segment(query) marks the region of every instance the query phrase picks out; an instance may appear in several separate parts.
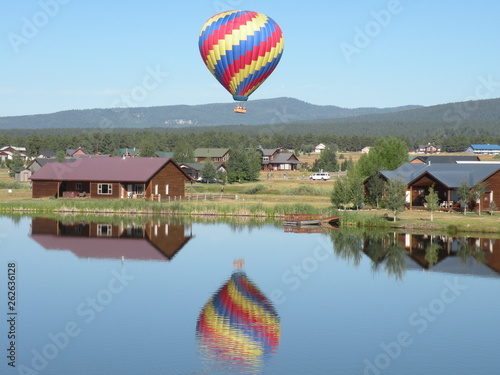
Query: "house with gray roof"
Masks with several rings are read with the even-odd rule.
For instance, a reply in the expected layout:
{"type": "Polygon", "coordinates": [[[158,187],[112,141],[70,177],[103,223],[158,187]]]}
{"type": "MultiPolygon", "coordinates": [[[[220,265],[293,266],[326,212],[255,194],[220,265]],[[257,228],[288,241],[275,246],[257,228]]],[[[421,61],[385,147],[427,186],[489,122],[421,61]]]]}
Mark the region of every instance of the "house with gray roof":
{"type": "Polygon", "coordinates": [[[90,197],[94,199],[108,199],[141,198],[158,200],[171,197],[181,197],[185,195],[185,182],[192,179],[170,158],[132,158],[110,157],[102,158],[88,157],[81,158],[71,163],[47,163],[31,176],[33,198],[48,198],[53,197],[62,198],[90,197]]]}
{"type": "Polygon", "coordinates": [[[256,150],[262,154],[262,163],[261,161],[263,171],[292,171],[297,170],[298,165],[303,164],[293,153],[287,152],[284,148],[267,149],[259,148],[256,150]]]}
{"type": "MultiPolygon", "coordinates": [[[[379,171],[378,175],[386,181],[399,179],[408,185],[407,196],[407,202],[410,208],[421,208],[425,207],[425,198],[428,193],[432,185],[439,196],[441,207],[450,209],[459,207],[458,200],[458,188],[465,183],[472,189],[480,182],[484,183],[486,187],[485,193],[478,199],[470,203],[470,208],[483,210],[488,208],[491,202],[495,202],[496,206],[500,208],[500,164],[451,164],[447,163],[425,164],[417,164],[407,163],[392,171],[379,171]]],[[[364,182],[367,190],[368,184],[371,177],[364,182]]]]}
{"type": "Polygon", "coordinates": [[[466,150],[467,154],[468,153],[479,155],[496,155],[500,154],[500,145],[480,144],[471,144],[466,150]]]}
{"type": "Polygon", "coordinates": [[[455,156],[457,155],[433,155],[431,156],[418,156],[413,158],[410,163],[432,164],[437,163],[456,163],[466,161],[470,162],[475,161],[481,161],[477,155],[467,155],[465,156],[461,155],[455,156]]]}

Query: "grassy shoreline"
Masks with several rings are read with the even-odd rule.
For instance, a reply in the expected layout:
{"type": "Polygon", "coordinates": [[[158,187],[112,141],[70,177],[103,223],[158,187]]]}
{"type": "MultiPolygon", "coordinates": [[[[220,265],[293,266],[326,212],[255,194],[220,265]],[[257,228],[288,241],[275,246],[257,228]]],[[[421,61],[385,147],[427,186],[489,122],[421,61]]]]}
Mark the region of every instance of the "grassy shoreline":
{"type": "MultiPolygon", "coordinates": [[[[341,226],[350,227],[394,229],[398,230],[428,232],[438,232],[446,234],[471,233],[487,233],[500,236],[500,212],[493,216],[484,213],[480,216],[476,213],[470,213],[465,216],[459,213],[434,212],[434,221],[430,221],[430,213],[426,211],[403,211],[396,222],[390,221],[393,214],[384,210],[338,211],[332,207],[329,195],[339,175],[334,175],[331,181],[310,181],[307,174],[303,172],[288,172],[285,179],[282,173],[261,173],[259,181],[224,185],[225,199],[214,201],[175,201],[171,203],[129,200],[99,200],[87,199],[83,200],[61,199],[32,199],[28,183],[13,185],[5,170],[0,170],[0,213],[9,214],[23,213],[28,214],[67,214],[106,215],[110,214],[123,215],[178,215],[196,217],[210,217],[217,218],[268,219],[280,222],[285,214],[290,213],[321,214],[325,217],[341,215],[341,226]],[[240,199],[234,200],[235,194],[240,199]]],[[[221,184],[194,184],[186,186],[186,194],[201,197],[207,194],[221,194],[221,184]]]]}
{"type": "Polygon", "coordinates": [[[500,235],[500,216],[494,216],[484,213],[480,216],[475,213],[471,213],[465,216],[458,213],[434,212],[434,221],[430,221],[430,213],[426,211],[406,211],[400,214],[397,221],[393,223],[391,213],[384,210],[338,211],[331,206],[328,199],[291,196],[280,199],[268,199],[272,197],[252,195],[253,196],[241,196],[239,200],[203,201],[189,201],[165,203],[123,200],[66,200],[44,199],[37,200],[27,199],[4,201],[0,201],[0,214],[49,214],[74,215],[78,214],[91,215],[118,215],[122,216],[137,215],[173,215],[197,217],[232,218],[257,218],[281,221],[286,213],[321,214],[325,217],[339,215],[342,227],[379,228],[429,232],[429,231],[449,234],[472,233],[486,233],[500,235]]]}

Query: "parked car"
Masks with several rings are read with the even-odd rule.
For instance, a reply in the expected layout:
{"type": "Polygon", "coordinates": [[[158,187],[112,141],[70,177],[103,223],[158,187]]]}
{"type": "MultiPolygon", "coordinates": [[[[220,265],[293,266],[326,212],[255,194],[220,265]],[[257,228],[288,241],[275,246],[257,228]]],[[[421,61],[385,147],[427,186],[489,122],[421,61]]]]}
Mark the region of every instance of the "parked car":
{"type": "Polygon", "coordinates": [[[331,177],[330,177],[329,173],[325,172],[318,172],[320,173],[315,173],[312,175],[310,177],[311,180],[322,180],[327,181],[325,180],[330,180],[331,177]]]}

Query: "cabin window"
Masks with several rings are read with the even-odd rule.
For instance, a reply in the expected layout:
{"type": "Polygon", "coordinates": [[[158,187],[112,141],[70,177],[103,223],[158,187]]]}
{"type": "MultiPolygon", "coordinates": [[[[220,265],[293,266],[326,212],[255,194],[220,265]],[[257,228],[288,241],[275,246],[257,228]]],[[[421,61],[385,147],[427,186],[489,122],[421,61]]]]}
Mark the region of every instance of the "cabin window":
{"type": "Polygon", "coordinates": [[[165,193],[168,197],[169,193],[169,186],[167,183],[165,186],[165,193]]]}
{"type": "Polygon", "coordinates": [[[112,235],[112,226],[108,224],[98,224],[97,227],[97,234],[98,236],[109,237],[112,235]]]}
{"type": "Polygon", "coordinates": [[[111,195],[112,193],[112,184],[98,184],[98,194],[103,195],[111,195]]]}
{"type": "Polygon", "coordinates": [[[135,193],[139,195],[145,194],[144,193],[144,184],[135,184],[135,193]]]}
{"type": "Polygon", "coordinates": [[[76,183],[76,190],[82,190],[82,183],[76,183]]]}

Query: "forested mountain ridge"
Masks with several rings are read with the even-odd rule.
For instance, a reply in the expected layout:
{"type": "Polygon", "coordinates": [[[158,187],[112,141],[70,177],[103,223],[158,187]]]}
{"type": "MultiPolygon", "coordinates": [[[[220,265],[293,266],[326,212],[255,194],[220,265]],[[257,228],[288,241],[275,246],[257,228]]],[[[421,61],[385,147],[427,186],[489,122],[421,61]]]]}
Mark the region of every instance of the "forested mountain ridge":
{"type": "Polygon", "coordinates": [[[391,113],[417,108],[417,106],[407,106],[391,108],[357,108],[353,109],[343,108],[331,105],[325,106],[310,104],[293,98],[277,98],[251,101],[245,104],[248,110],[245,115],[237,114],[233,112],[234,103],[195,105],[180,105],[153,107],[71,110],[47,114],[20,116],[0,117],[0,129],[23,129],[104,128],[173,128],[236,125],[264,125],[268,124],[305,122],[313,120],[343,119],[358,116],[391,113]]]}

